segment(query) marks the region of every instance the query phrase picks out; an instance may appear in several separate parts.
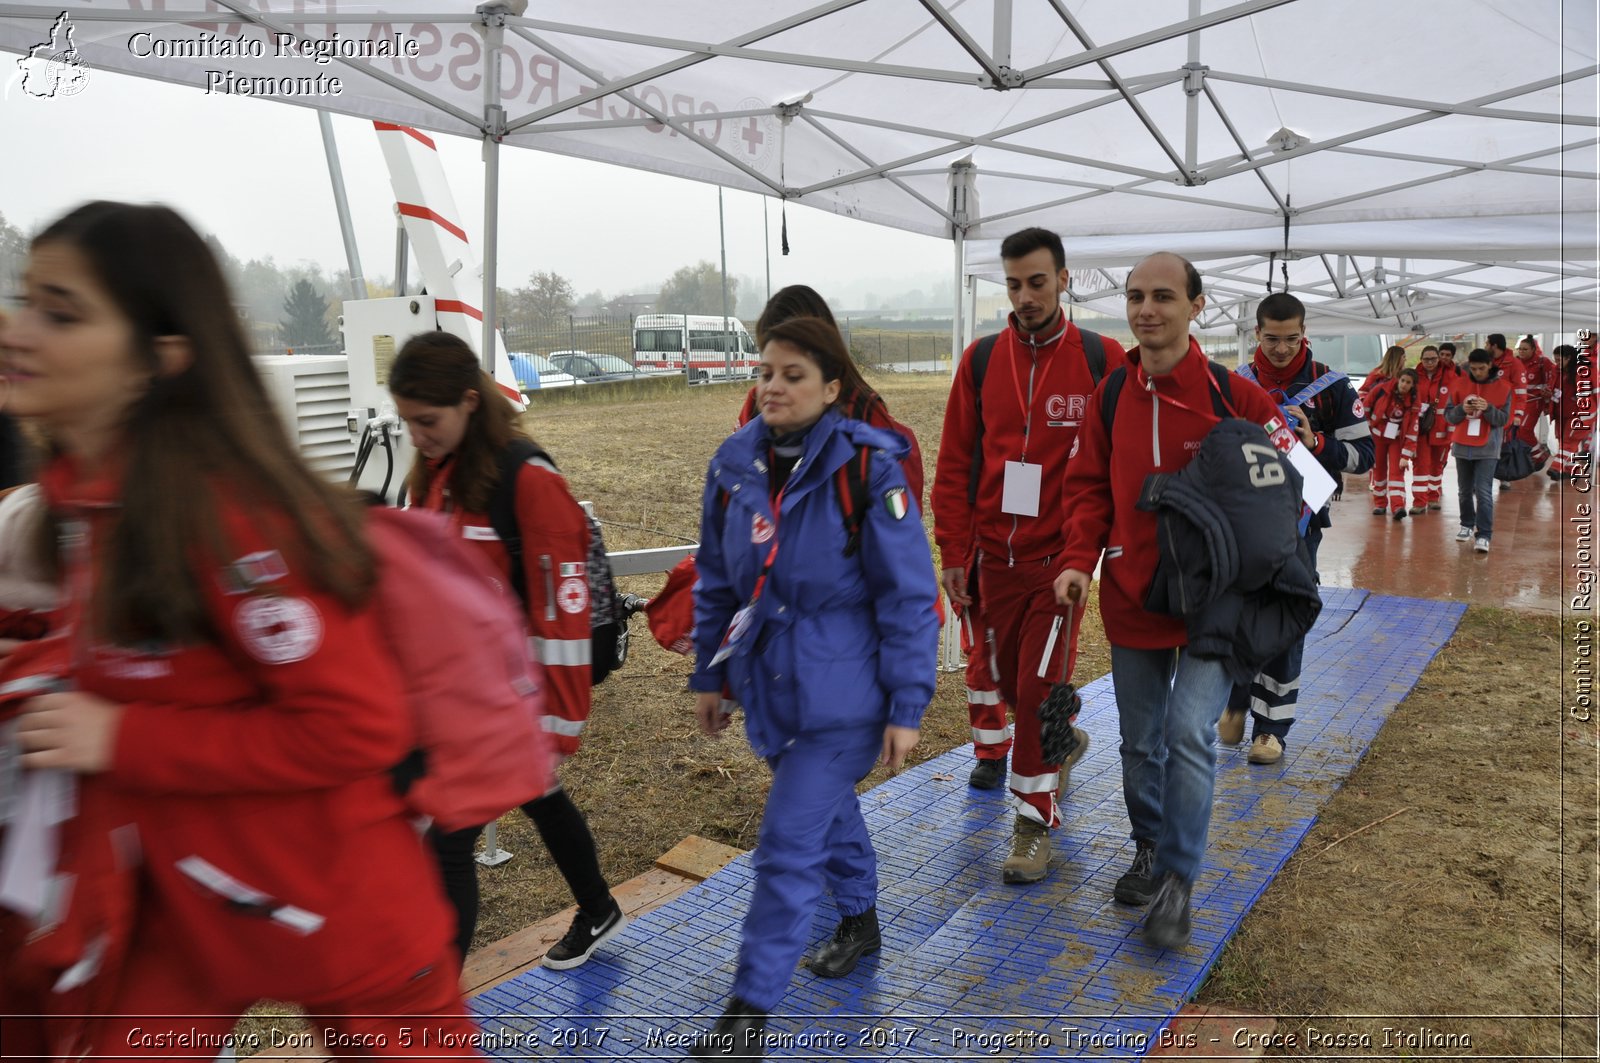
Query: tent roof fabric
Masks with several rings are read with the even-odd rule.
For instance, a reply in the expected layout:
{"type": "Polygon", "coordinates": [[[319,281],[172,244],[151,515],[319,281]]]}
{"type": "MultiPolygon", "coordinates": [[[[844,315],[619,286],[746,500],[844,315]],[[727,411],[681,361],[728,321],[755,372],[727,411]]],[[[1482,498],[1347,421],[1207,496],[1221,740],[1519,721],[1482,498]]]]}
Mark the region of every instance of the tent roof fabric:
{"type": "MultiPolygon", "coordinates": [[[[15,0],[0,3],[0,48],[29,54],[64,8],[78,27],[73,44],[87,65],[199,86],[221,65],[244,77],[340,76],[341,95],[276,98],[444,133],[485,135],[483,20],[503,22],[503,142],[742,188],[917,232],[993,239],[1035,223],[1060,231],[1080,262],[1112,267],[1155,245],[1189,254],[1208,269],[1286,253],[1310,300],[1341,300],[1337,256],[1360,256],[1343,271],[1400,278],[1438,275],[1441,263],[1488,263],[1478,283],[1496,285],[1498,263],[1552,263],[1556,282],[1525,289],[1552,297],[1553,313],[1594,314],[1600,146],[1595,5],[1587,0],[1241,0],[752,0],[734,5],[723,0],[539,0],[528,16],[479,14],[468,5],[404,0],[369,3],[262,0],[15,0]],[[351,45],[400,38],[416,55],[314,59],[281,56],[274,33],[351,45]],[[170,55],[210,42],[261,42],[261,56],[170,55]]],[[[1442,323],[1492,311],[1440,280],[1390,288],[1396,306],[1442,323]]]]}

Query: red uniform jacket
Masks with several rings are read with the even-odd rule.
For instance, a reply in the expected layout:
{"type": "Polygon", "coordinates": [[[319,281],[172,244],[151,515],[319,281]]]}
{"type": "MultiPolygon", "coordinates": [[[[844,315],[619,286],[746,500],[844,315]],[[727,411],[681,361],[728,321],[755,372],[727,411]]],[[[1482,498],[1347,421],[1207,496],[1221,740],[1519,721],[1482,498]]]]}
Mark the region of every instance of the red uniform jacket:
{"type": "Polygon", "coordinates": [[[1364,403],[1368,402],[1369,397],[1374,389],[1391,378],[1375,367],[1366,377],[1358,389],[1358,394],[1364,403]]]}
{"type": "MultiPolygon", "coordinates": [[[[74,685],[124,706],[109,770],[82,778],[83,787],[106,787],[121,821],[135,828],[140,859],[139,927],[161,927],[162,938],[142,945],[169,951],[173,963],[212,987],[220,1001],[317,999],[394,971],[415,972],[446,957],[454,927],[437,886],[437,873],[393,789],[388,771],[412,748],[413,738],[399,677],[369,609],[351,609],[306,581],[278,546],[292,538],[282,519],[224,501],[222,530],[229,557],[197,557],[215,641],[184,645],[113,646],[86,633],[80,602],[68,606],[78,640],[74,685]]],[[[59,458],[41,477],[51,506],[61,517],[82,520],[87,543],[65,558],[65,587],[99,587],[103,549],[121,512],[117,486],[110,480],[79,482],[71,461],[59,458]]]]}
{"type": "MultiPolygon", "coordinates": [[[[1149,612],[1142,607],[1159,560],[1156,515],[1135,508],[1146,479],[1151,473],[1174,473],[1187,465],[1216,421],[1211,396],[1214,385],[1198,343],[1191,338],[1189,352],[1168,375],[1150,379],[1140,368],[1138,347],[1127,353],[1128,371],[1109,440],[1099,411],[1100,395],[1094,396],[1077,453],[1067,469],[1063,493],[1065,501],[1064,546],[1057,571],[1072,568],[1091,573],[1105,551],[1099,600],[1106,637],[1114,645],[1143,649],[1163,649],[1187,644],[1185,619],[1149,612]]],[[[1231,380],[1232,409],[1238,416],[1265,426],[1279,417],[1276,405],[1259,386],[1233,373],[1231,380]]]]}
{"type": "Polygon", "coordinates": [[[1525,419],[1528,424],[1534,424],[1540,415],[1549,413],[1553,392],[1559,381],[1559,369],[1551,358],[1537,354],[1532,358],[1525,360],[1517,358],[1523,369],[1527,395],[1528,409],[1525,419]]]}
{"type": "MultiPolygon", "coordinates": [[[[1472,379],[1468,371],[1461,373],[1452,389],[1450,405],[1459,405],[1470,395],[1479,395],[1492,407],[1505,407],[1509,399],[1514,409],[1515,403],[1512,385],[1503,375],[1496,375],[1481,383],[1472,379]]],[[[1470,435],[1468,431],[1473,418],[1466,418],[1451,427],[1451,442],[1470,447],[1480,447],[1488,443],[1492,430],[1485,421],[1478,435],[1470,435]]],[[[1509,439],[1513,430],[1509,419],[1502,432],[1502,440],[1509,439]]]]}
{"type": "MultiPolygon", "coordinates": [[[[1418,439],[1418,425],[1423,404],[1416,389],[1402,397],[1397,391],[1397,381],[1389,380],[1372,390],[1368,399],[1369,407],[1368,420],[1375,441],[1384,440],[1400,445],[1402,457],[1415,459],[1418,439]]],[[[1435,416],[1436,423],[1445,420],[1441,411],[1435,416]]]]}
{"type": "MultiPolygon", "coordinates": [[[[546,726],[563,756],[577,753],[591,704],[592,667],[590,606],[587,569],[589,541],[588,521],[558,472],[549,464],[534,458],[520,467],[516,489],[516,520],[521,533],[528,603],[527,620],[531,653],[543,666],[546,683],[546,726]]],[[[509,558],[486,513],[465,512],[451,502],[449,457],[439,461],[427,495],[417,503],[425,508],[448,513],[466,539],[484,552],[496,572],[508,572],[509,558]]]]}
{"type": "MultiPolygon", "coordinates": [[[[1038,560],[1060,553],[1063,512],[1059,486],[1086,415],[1092,417],[1093,380],[1086,361],[1078,328],[1063,317],[1064,330],[1035,344],[1031,335],[1011,324],[997,337],[985,372],[982,397],[983,424],[982,467],[975,510],[968,496],[973,449],[978,427],[978,411],[973,388],[972,356],[976,343],[966,350],[955,377],[947,406],[932,495],[935,536],[943,568],[963,567],[971,559],[974,543],[988,555],[1017,562],[1038,560]],[[1020,516],[1001,512],[1006,463],[1024,460],[1041,468],[1041,491],[1037,517],[1020,516]]],[[[1108,371],[1125,356],[1120,344],[1104,337],[1108,371]]]]}
{"type": "Polygon", "coordinates": [[[1423,441],[1434,447],[1448,445],[1451,427],[1445,419],[1444,413],[1450,402],[1450,394],[1459,372],[1453,365],[1440,360],[1431,374],[1419,365],[1416,370],[1419,376],[1419,392],[1424,405],[1423,410],[1432,409],[1435,415],[1432,426],[1423,441]]]}
{"type": "MultiPolygon", "coordinates": [[[[889,414],[885,405],[880,401],[870,407],[865,422],[895,432],[907,440],[910,450],[901,463],[908,485],[920,511],[924,504],[925,477],[920,447],[915,433],[907,426],[897,421],[889,414]]],[[[756,402],[757,388],[751,387],[736,420],[736,429],[743,426],[759,414],[756,402]]]]}
{"type": "MultiPolygon", "coordinates": [[[[1494,365],[1499,371],[1499,379],[1507,383],[1510,389],[1512,401],[1509,420],[1507,426],[1507,438],[1521,427],[1528,415],[1529,397],[1524,363],[1510,349],[1495,360],[1494,365]]],[[[1464,379],[1471,375],[1467,372],[1463,372],[1464,379]]]]}

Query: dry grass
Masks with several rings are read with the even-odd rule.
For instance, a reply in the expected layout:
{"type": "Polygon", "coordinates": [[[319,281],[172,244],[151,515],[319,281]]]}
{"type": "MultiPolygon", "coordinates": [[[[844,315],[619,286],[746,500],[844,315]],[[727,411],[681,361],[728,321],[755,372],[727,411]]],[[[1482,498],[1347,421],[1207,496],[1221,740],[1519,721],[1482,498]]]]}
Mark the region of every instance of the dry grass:
{"type": "MultiPolygon", "coordinates": [[[[1323,813],[1301,849],[1256,905],[1199,996],[1210,1007],[1291,1017],[1279,1026],[1304,1046],[1307,1026],[1377,1035],[1384,1025],[1469,1033],[1472,1055],[1548,1059],[1563,1046],[1577,1058],[1594,1058],[1595,1021],[1505,1017],[1593,1013],[1596,1000],[1596,729],[1563,715],[1558,621],[1475,608],[1323,813]],[[1502,1015],[1431,1020],[1333,1019],[1327,1015],[1502,1015]],[[1409,810],[1322,853],[1327,844],[1402,807],[1409,810]]],[[[692,725],[688,659],[659,650],[637,623],[634,657],[598,689],[583,749],[564,769],[564,781],[591,823],[609,880],[632,878],[690,832],[745,849],[753,845],[770,777],[734,727],[721,741],[702,737],[692,725]]],[[[701,485],[708,454],[731,427],[744,392],[733,386],[617,405],[590,404],[535,410],[532,432],[557,457],[579,497],[595,500],[611,549],[662,545],[697,536],[701,485]]],[[[494,941],[572,903],[528,822],[515,813],[501,821],[501,840],[517,859],[481,876],[484,899],[476,944],[494,941]]],[[[918,432],[931,478],[948,378],[890,374],[876,377],[897,417],[918,432]]],[[[920,755],[932,756],[970,741],[960,674],[944,674],[926,718],[920,755]]],[[[1110,663],[1097,616],[1083,625],[1078,681],[1104,674],[1110,663]]],[[[1274,1052],[1353,1058],[1463,1052],[1405,1048],[1274,1052]]],[[[640,577],[629,588],[648,595],[660,581],[640,577]]]]}

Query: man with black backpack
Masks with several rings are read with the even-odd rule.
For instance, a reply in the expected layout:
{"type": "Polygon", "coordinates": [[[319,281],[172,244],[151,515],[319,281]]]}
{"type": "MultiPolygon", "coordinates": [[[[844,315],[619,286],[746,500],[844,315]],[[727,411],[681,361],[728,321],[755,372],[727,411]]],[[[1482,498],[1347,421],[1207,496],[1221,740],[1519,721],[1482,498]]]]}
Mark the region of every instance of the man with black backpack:
{"type": "Polygon", "coordinates": [[[1199,273],[1182,257],[1164,251],[1141,260],[1125,281],[1128,321],[1139,344],[1105,379],[1062,488],[1064,524],[1054,591],[1060,603],[1083,602],[1103,552],[1099,605],[1108,643],[1119,722],[1124,795],[1136,852],[1130,869],[1116,881],[1112,895],[1122,903],[1150,905],[1143,932],[1150,944],[1172,949],[1188,943],[1191,927],[1190,894],[1205,853],[1215,780],[1215,727],[1231,687],[1224,660],[1191,652],[1187,620],[1146,606],[1161,556],[1156,515],[1144,502],[1152,479],[1185,470],[1214,426],[1231,416],[1262,424],[1277,450],[1286,431],[1276,408],[1260,387],[1208,361],[1187,328],[1205,305],[1199,273]]]}
{"type": "MultiPolygon", "coordinates": [[[[1012,851],[1001,868],[1004,882],[1033,883],[1047,875],[1050,853],[1049,830],[1061,823],[1056,794],[1065,790],[1069,769],[1087,750],[1088,735],[1072,723],[1076,711],[1056,698],[1040,713],[1052,688],[1071,675],[1081,611],[1057,606],[1050,590],[1055,561],[1061,550],[1062,515],[1060,485],[1092,395],[1109,361],[1120,363],[1124,352],[1116,341],[1079,329],[1059,305],[1069,278],[1060,236],[1047,230],[1030,227],[1004,239],[1001,252],[1013,314],[1002,333],[979,340],[966,351],[956,371],[947,408],[932,494],[935,537],[940,552],[942,585],[955,606],[972,611],[990,642],[1001,695],[1016,710],[1010,788],[1017,804],[1012,851]]],[[[1001,769],[980,759],[972,781],[981,787],[980,771],[998,779],[1001,769]]]]}
{"type": "MultiPolygon", "coordinates": [[[[1239,370],[1239,374],[1258,383],[1273,398],[1302,443],[1337,482],[1343,473],[1360,474],[1372,469],[1375,449],[1362,401],[1346,376],[1314,360],[1305,331],[1305,307],[1298,297],[1279,291],[1263,298],[1257,308],[1257,347],[1252,362],[1239,370]]],[[[1219,741],[1235,746],[1243,740],[1246,713],[1252,718],[1252,741],[1248,759],[1251,764],[1272,764],[1281,760],[1297,704],[1304,645],[1303,638],[1269,662],[1250,685],[1235,687],[1218,728],[1219,741]]],[[[1331,526],[1330,509],[1326,504],[1306,523],[1304,539],[1313,570],[1324,529],[1331,526]]]]}

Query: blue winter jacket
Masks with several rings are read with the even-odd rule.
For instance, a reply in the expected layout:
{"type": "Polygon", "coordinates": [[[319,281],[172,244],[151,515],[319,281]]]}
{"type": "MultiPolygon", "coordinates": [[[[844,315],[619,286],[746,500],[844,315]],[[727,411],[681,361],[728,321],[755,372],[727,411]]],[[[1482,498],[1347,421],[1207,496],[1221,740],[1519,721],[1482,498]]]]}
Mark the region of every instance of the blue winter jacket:
{"type": "Polygon", "coordinates": [[[927,537],[899,463],[909,447],[900,436],[829,412],[807,434],[803,454],[790,475],[776,520],[777,556],[754,610],[752,623],[730,658],[711,664],[735,613],[749,601],[773,541],[768,464],[770,434],[762,418],[751,421],[724,442],[710,463],[703,502],[698,578],[694,591],[696,668],[688,684],[695,691],[720,692],[725,682],[745,711],[748,736],[758,755],[773,756],[799,734],[890,724],[917,728],[934,692],[938,630],[935,608],[937,589],[927,537]],[[846,529],[835,474],[862,444],[871,448],[866,509],[857,553],[845,557],[846,529]]]}

